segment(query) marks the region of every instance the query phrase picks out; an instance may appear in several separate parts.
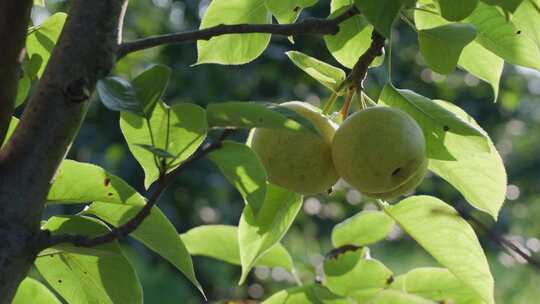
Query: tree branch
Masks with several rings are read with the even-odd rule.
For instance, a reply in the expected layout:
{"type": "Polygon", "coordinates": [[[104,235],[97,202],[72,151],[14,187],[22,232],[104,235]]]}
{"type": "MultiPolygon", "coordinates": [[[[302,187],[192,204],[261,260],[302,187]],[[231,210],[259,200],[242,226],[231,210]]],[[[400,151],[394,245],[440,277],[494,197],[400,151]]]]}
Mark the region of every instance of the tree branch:
{"type": "MultiPolygon", "coordinates": [[[[377,57],[383,54],[385,38],[375,30],[372,32],[371,43],[368,49],[359,57],[352,70],[344,81],[342,82],[337,90],[339,92],[346,88],[347,90],[346,99],[340,112],[343,119],[347,118],[350,106],[355,94],[356,94],[361,98],[363,89],[363,83],[367,75],[370,66],[377,57]]],[[[328,108],[325,107],[325,113],[331,110],[336,100],[334,99],[331,104],[328,105],[328,108]]]]}
{"type": "Polygon", "coordinates": [[[98,78],[108,74],[114,64],[117,47],[118,22],[122,12],[123,1],[95,0],[91,1],[75,0],[71,6],[65,26],[37,88],[30,98],[29,102],[13,135],[0,154],[0,182],[1,204],[9,203],[14,216],[39,230],[39,221],[52,178],[77,133],[87,111],[89,94],[93,91],[98,78]]]}
{"type": "Polygon", "coordinates": [[[29,0],[20,0],[16,1],[0,1],[0,40],[3,44],[0,48],[0,145],[3,141],[10,122],[14,107],[17,93],[17,84],[19,80],[19,68],[21,61],[21,52],[24,46],[26,35],[27,26],[29,21],[30,13],[33,1],[29,0]]]}
{"type": "Polygon", "coordinates": [[[82,235],[63,234],[51,235],[47,235],[44,242],[40,246],[39,250],[54,246],[63,243],[70,243],[79,247],[93,247],[123,238],[137,229],[147,216],[148,216],[162,194],[180,173],[186,168],[198,160],[204,157],[210,153],[222,147],[223,140],[232,133],[232,130],[225,130],[219,138],[214,142],[205,145],[201,148],[187,160],[170,173],[161,175],[158,180],[156,188],[142,209],[137,214],[124,224],[114,228],[109,232],[99,236],[93,237],[82,235]]]}
{"type": "Polygon", "coordinates": [[[339,30],[339,24],[355,15],[360,13],[356,7],[352,7],[333,19],[309,18],[293,24],[245,24],[225,25],[223,24],[199,30],[177,33],[168,34],[145,38],[129,42],[122,43],[118,50],[118,58],[121,58],[130,53],[162,45],[171,44],[177,44],[197,41],[198,40],[207,40],[217,36],[229,34],[266,33],[277,35],[292,36],[308,34],[327,35],[335,35],[339,30]]]}
{"type": "MultiPolygon", "coordinates": [[[[65,26],[38,85],[31,96],[16,130],[0,153],[0,254],[0,303],[10,303],[20,283],[27,274],[37,254],[34,249],[40,235],[40,222],[51,180],[70,145],[81,124],[87,110],[88,96],[93,90],[98,78],[108,73],[114,62],[117,46],[117,28],[123,0],[73,0],[65,26]]],[[[0,24],[13,32],[14,25],[28,20],[14,12],[4,11],[4,7],[17,7],[24,4],[31,5],[33,1],[25,0],[7,1],[0,1],[0,24]],[[3,25],[4,20],[8,20],[9,24],[3,25]]],[[[11,111],[2,102],[1,117],[11,115],[11,111]]],[[[24,24],[23,28],[22,45],[26,29],[24,24]]],[[[2,39],[0,50],[6,47],[2,39]]]]}
{"type": "Polygon", "coordinates": [[[470,222],[487,233],[487,236],[499,246],[508,252],[516,254],[523,258],[527,263],[537,271],[540,272],[540,261],[536,259],[523,250],[521,248],[487,226],[481,221],[465,210],[460,208],[456,208],[460,216],[464,219],[470,222]]]}
{"type": "Polygon", "coordinates": [[[367,75],[369,67],[377,57],[383,55],[383,51],[385,42],[385,38],[381,34],[374,30],[372,34],[370,47],[362,54],[354,66],[348,78],[349,78],[352,88],[356,89],[358,95],[359,97],[363,88],[363,82],[367,75]]]}

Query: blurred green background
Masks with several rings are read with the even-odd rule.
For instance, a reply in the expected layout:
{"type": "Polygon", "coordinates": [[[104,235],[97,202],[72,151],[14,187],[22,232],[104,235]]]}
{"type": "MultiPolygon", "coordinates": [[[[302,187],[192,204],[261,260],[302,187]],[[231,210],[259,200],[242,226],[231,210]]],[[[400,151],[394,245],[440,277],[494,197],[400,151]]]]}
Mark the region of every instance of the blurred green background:
{"type": "MultiPolygon", "coordinates": [[[[491,136],[506,165],[509,183],[506,203],[496,224],[485,215],[469,209],[489,227],[517,244],[524,250],[540,258],[540,173],[540,73],[527,69],[506,65],[501,83],[501,93],[495,104],[490,86],[459,70],[446,77],[435,74],[426,67],[418,51],[416,35],[405,23],[398,21],[395,28],[392,55],[392,79],[397,87],[411,89],[431,98],[442,99],[456,103],[472,115],[491,136]]],[[[196,62],[196,48],[194,43],[156,48],[129,55],[117,64],[114,73],[131,79],[151,63],[165,63],[174,70],[165,98],[166,103],[192,102],[204,106],[211,103],[235,100],[245,100],[281,102],[291,100],[300,100],[319,105],[329,97],[329,92],[292,64],[284,54],[287,50],[298,50],[339,67],[327,50],[321,36],[299,36],[292,45],[285,37],[275,37],[263,55],[250,64],[241,66],[191,65],[196,62]]],[[[204,159],[188,169],[168,191],[158,204],[181,233],[203,224],[237,224],[243,205],[241,198],[212,164],[204,159]]],[[[292,255],[300,278],[304,282],[315,281],[325,254],[332,248],[329,237],[333,226],[362,210],[374,209],[375,205],[356,191],[340,183],[332,195],[307,197],[302,211],[282,242],[292,255]]],[[[98,102],[94,102],[83,127],[68,157],[81,161],[95,163],[122,177],[143,193],[143,172],[127,149],[118,125],[118,113],[109,111],[98,102]]],[[[283,269],[255,268],[245,285],[237,286],[241,268],[206,258],[194,256],[195,270],[211,301],[238,298],[264,299],[277,290],[294,286],[294,278],[283,269]]],[[[125,24],[124,39],[129,40],[147,36],[197,28],[209,0],[131,0],[125,24]]],[[[200,303],[204,302],[193,286],[168,263],[133,240],[128,239],[123,242],[126,253],[136,268],[143,285],[145,303],[200,303]]],[[[536,303],[540,297],[540,274],[521,259],[509,254],[487,237],[484,231],[476,229],[489,259],[496,283],[496,296],[498,303],[536,303]]],[[[397,227],[386,240],[372,247],[371,254],[386,264],[398,275],[415,267],[436,265],[435,261],[397,227]]],[[[438,177],[430,175],[417,190],[417,193],[436,195],[453,206],[468,208],[463,198],[450,186],[438,177]]],[[[384,65],[371,71],[365,85],[367,93],[375,100],[387,76],[384,65]]],[[[32,17],[37,25],[51,13],[67,10],[67,2],[49,0],[47,8],[35,8],[32,17]]],[[[321,0],[319,4],[303,12],[302,16],[326,17],[329,11],[329,1],[321,0]]],[[[54,206],[47,208],[47,215],[78,212],[81,208],[54,206]]],[[[246,132],[235,135],[237,140],[243,141],[246,132]]]]}

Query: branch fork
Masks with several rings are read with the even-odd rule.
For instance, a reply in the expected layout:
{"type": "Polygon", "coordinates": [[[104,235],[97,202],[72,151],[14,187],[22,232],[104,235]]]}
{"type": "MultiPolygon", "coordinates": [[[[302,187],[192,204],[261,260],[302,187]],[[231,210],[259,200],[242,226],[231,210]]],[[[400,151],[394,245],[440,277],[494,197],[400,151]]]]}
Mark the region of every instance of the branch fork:
{"type": "Polygon", "coordinates": [[[70,243],[78,247],[93,247],[121,239],[125,237],[137,229],[151,212],[152,208],[156,205],[161,195],[181,172],[191,164],[204,157],[213,151],[220,149],[223,145],[224,140],[234,132],[227,128],[219,137],[216,141],[204,145],[187,160],[174,170],[166,174],[163,169],[156,183],[156,188],[146,203],[137,214],[124,224],[111,229],[108,233],[98,236],[92,237],[84,235],[64,234],[58,234],[54,235],[46,230],[42,232],[41,241],[38,246],[37,251],[63,243],[70,243]]]}

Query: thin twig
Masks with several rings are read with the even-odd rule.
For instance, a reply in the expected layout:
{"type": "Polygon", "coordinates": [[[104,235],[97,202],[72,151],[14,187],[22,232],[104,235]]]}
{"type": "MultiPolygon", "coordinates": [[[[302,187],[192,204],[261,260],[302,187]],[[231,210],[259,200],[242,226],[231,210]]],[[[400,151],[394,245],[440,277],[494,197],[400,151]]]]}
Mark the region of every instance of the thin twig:
{"type": "Polygon", "coordinates": [[[324,35],[335,35],[339,30],[339,24],[352,17],[360,13],[356,7],[352,6],[339,16],[332,19],[314,18],[307,18],[299,22],[291,24],[240,24],[228,25],[222,24],[204,29],[198,30],[154,36],[123,43],[119,47],[116,58],[121,58],[130,53],[162,45],[171,44],[178,44],[210,39],[217,36],[229,34],[266,33],[277,35],[292,36],[309,34],[324,35]]]}
{"type": "Polygon", "coordinates": [[[459,215],[464,219],[472,223],[487,233],[487,236],[498,245],[505,250],[510,251],[518,255],[524,259],[530,265],[536,270],[540,272],[540,261],[536,259],[516,245],[492,229],[488,227],[478,219],[471,214],[466,211],[462,209],[457,209],[459,215]]]}
{"type": "MultiPolygon", "coordinates": [[[[383,55],[383,51],[385,42],[385,38],[375,30],[372,32],[371,43],[368,49],[361,55],[350,73],[340,86],[339,90],[348,89],[348,93],[347,98],[353,98],[348,94],[355,91],[357,96],[362,96],[363,88],[363,83],[367,75],[369,67],[377,57],[383,55]]],[[[350,100],[346,100],[341,110],[342,116],[344,120],[349,112],[350,100]]]]}
{"type": "Polygon", "coordinates": [[[343,119],[346,119],[349,113],[350,106],[355,93],[355,90],[351,88],[350,88],[347,93],[345,100],[345,101],[341,110],[341,115],[343,119]]]}
{"type": "Polygon", "coordinates": [[[180,173],[191,164],[204,157],[208,154],[222,147],[223,142],[232,132],[232,130],[225,130],[219,138],[214,142],[206,144],[201,148],[191,157],[174,170],[167,174],[161,174],[158,180],[156,188],[147,202],[138,213],[123,225],[113,228],[108,233],[98,236],[92,237],[84,235],[66,234],[61,234],[51,235],[47,233],[45,240],[40,244],[39,249],[40,250],[63,243],[70,243],[79,247],[93,247],[123,238],[137,229],[147,216],[148,216],[162,194],[180,173]]]}

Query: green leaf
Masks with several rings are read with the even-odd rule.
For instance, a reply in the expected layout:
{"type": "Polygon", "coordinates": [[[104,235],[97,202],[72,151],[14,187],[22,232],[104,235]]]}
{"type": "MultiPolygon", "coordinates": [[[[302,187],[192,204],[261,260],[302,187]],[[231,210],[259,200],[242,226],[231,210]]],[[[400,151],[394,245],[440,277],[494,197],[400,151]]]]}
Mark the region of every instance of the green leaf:
{"type": "Polygon", "coordinates": [[[486,49],[482,45],[475,41],[473,41],[464,48],[459,59],[458,63],[461,67],[475,76],[491,85],[494,95],[494,101],[497,101],[499,89],[499,84],[504,65],[504,60],[486,49]]]}
{"type": "Polygon", "coordinates": [[[365,258],[365,250],[361,249],[349,251],[341,253],[334,257],[330,257],[324,264],[324,271],[325,275],[324,284],[329,290],[338,295],[349,297],[354,299],[359,303],[364,303],[383,289],[387,287],[393,278],[392,272],[379,261],[365,258]]]}
{"type": "Polygon", "coordinates": [[[34,5],[45,6],[45,0],[33,0],[34,5]]]}
{"type": "Polygon", "coordinates": [[[158,64],[150,67],[140,74],[132,81],[132,85],[136,93],[137,98],[142,107],[145,117],[149,117],[153,111],[156,104],[160,101],[165,90],[172,72],[168,66],[158,64]]]}
{"type": "Polygon", "coordinates": [[[437,3],[442,16],[447,20],[452,21],[458,21],[462,20],[470,15],[474,10],[478,4],[479,0],[436,0],[437,3]]]}
{"type": "Polygon", "coordinates": [[[452,274],[448,269],[440,268],[427,267],[414,269],[403,275],[396,277],[390,288],[401,290],[403,292],[413,294],[442,303],[471,304],[483,303],[483,301],[474,291],[467,287],[452,274]]]}
{"type": "Polygon", "coordinates": [[[504,202],[506,191],[506,175],[503,163],[488,135],[476,123],[472,118],[456,106],[446,102],[438,101],[432,101],[422,96],[406,90],[397,90],[387,85],[380,96],[380,102],[405,111],[413,117],[419,123],[426,137],[429,168],[459,190],[471,205],[478,209],[488,213],[496,220],[499,210],[504,202]],[[481,138],[477,134],[482,134],[481,138]]]}
{"type": "MultiPolygon", "coordinates": [[[[192,260],[185,246],[172,223],[167,218],[157,207],[153,207],[150,213],[134,232],[129,234],[134,238],[170,262],[188,278],[199,290],[204,295],[202,288],[195,275],[192,260]]],[[[133,206],[103,203],[104,202],[93,202],[83,213],[93,215],[116,227],[124,224],[139,212],[142,206],[133,206]]]]}
{"type": "Polygon", "coordinates": [[[49,17],[40,25],[30,28],[26,40],[26,49],[28,58],[39,57],[41,65],[37,71],[37,77],[39,78],[43,73],[47,64],[53,49],[59,37],[68,14],[62,13],[56,13],[49,17]]]}
{"type": "Polygon", "coordinates": [[[40,282],[27,276],[22,282],[19,286],[12,302],[12,304],[26,304],[30,303],[49,304],[62,304],[51,291],[44,285],[40,282]]]}
{"type": "Polygon", "coordinates": [[[262,304],[304,304],[308,303],[317,304],[350,304],[357,303],[350,300],[334,294],[322,286],[315,284],[308,285],[282,290],[274,294],[269,298],[265,300],[262,304]]]}
{"type": "Polygon", "coordinates": [[[394,290],[383,290],[374,298],[370,301],[365,304],[438,304],[438,303],[425,299],[415,295],[409,294],[394,290]]]}
{"type": "MultiPolygon", "coordinates": [[[[123,254],[117,242],[113,242],[103,246],[108,246],[108,250],[114,250],[115,254],[103,256],[95,256],[91,250],[89,255],[62,251],[55,254],[38,257],[35,262],[37,269],[49,284],[69,303],[142,303],[142,289],[135,272],[123,254]]],[[[108,231],[107,227],[94,219],[78,216],[57,216],[49,219],[43,228],[49,230],[54,234],[67,233],[94,236],[103,234],[108,231]]],[[[82,247],[77,250],[84,250],[82,247]]]]}
{"type": "MultiPolygon", "coordinates": [[[[238,235],[238,228],[234,226],[220,225],[202,225],[194,228],[180,235],[187,249],[191,255],[198,255],[205,256],[220,260],[235,265],[240,265],[240,261],[238,235]]],[[[291,257],[283,245],[277,243],[264,254],[260,258],[255,265],[258,266],[275,267],[280,266],[289,271],[293,271],[293,262],[291,257]]]]}
{"type": "Polygon", "coordinates": [[[0,146],[1,147],[3,147],[7,142],[8,141],[15,130],[16,126],[18,125],[19,119],[15,118],[17,117],[12,117],[9,124],[8,129],[5,136],[3,143],[0,146]]]}
{"type": "Polygon", "coordinates": [[[363,246],[375,243],[385,238],[390,232],[394,226],[394,221],[382,211],[365,211],[364,212],[360,212],[354,216],[345,220],[334,227],[332,231],[332,242],[335,248],[347,245],[363,246]]]}
{"type": "Polygon", "coordinates": [[[207,109],[207,117],[209,126],[214,127],[239,128],[256,128],[285,129],[293,131],[311,132],[319,136],[317,129],[309,120],[292,110],[277,104],[262,102],[233,102],[217,103],[210,104],[207,109]]]}
{"type": "MultiPolygon", "coordinates": [[[[488,140],[484,132],[476,126],[458,116],[440,105],[425,97],[408,90],[399,90],[390,85],[386,85],[383,90],[379,98],[379,103],[403,110],[413,117],[417,121],[424,132],[427,143],[428,157],[433,158],[443,158],[444,156],[437,152],[444,143],[444,136],[449,133],[464,136],[469,136],[474,138],[478,147],[483,147],[485,151],[489,151],[488,140]]],[[[446,158],[451,157],[451,155],[446,155],[446,158]]]]}
{"type": "Polygon", "coordinates": [[[515,11],[517,8],[524,0],[481,0],[485,3],[489,5],[496,5],[511,13],[515,11]]]}
{"type": "Polygon", "coordinates": [[[15,103],[15,107],[18,107],[24,103],[27,97],[31,87],[31,81],[30,77],[26,74],[24,74],[22,78],[19,80],[17,90],[17,94],[15,103]]]}
{"type": "MultiPolygon", "coordinates": [[[[464,47],[459,58],[458,63],[459,66],[473,75],[490,84],[494,93],[494,100],[498,98],[499,84],[504,65],[504,60],[485,48],[475,40],[464,47]]],[[[415,22],[416,26],[419,30],[432,28],[442,25],[449,23],[440,16],[421,10],[415,10],[415,22]]],[[[429,8],[429,6],[423,6],[422,8],[429,8]]]]}
{"type": "Polygon", "coordinates": [[[168,167],[168,172],[172,171],[196,151],[206,137],[207,128],[206,115],[204,109],[194,104],[188,103],[182,103],[169,107],[165,103],[161,102],[156,105],[149,119],[152,135],[149,130],[145,118],[125,112],[121,113],[120,126],[130,150],[145,172],[145,187],[148,188],[159,176],[159,168],[156,166],[154,153],[140,146],[143,145],[152,146],[161,150],[166,151],[170,154],[175,156],[175,160],[168,167]]]}
{"type": "MultiPolygon", "coordinates": [[[[199,40],[197,43],[198,57],[197,64],[207,63],[230,64],[242,64],[250,62],[259,56],[266,48],[269,43],[271,35],[256,33],[254,34],[232,34],[215,37],[207,41],[199,40]]],[[[255,24],[271,24],[271,15],[268,11],[265,5],[265,0],[213,0],[208,7],[201,22],[200,28],[202,29],[223,24],[240,24],[244,23],[255,24]]]]}
{"type": "Polygon", "coordinates": [[[540,48],[540,0],[525,0],[517,9],[513,15],[512,20],[516,27],[519,31],[534,41],[537,47],[540,48]]]}
{"type": "Polygon", "coordinates": [[[31,80],[37,80],[39,75],[38,74],[39,71],[43,63],[43,60],[41,56],[37,54],[32,54],[32,56],[27,56],[24,60],[21,65],[25,77],[27,77],[31,80]]]}
{"type": "Polygon", "coordinates": [[[98,201],[117,204],[136,205],[144,205],[147,200],[122,179],[93,164],[79,162],[71,160],[64,160],[61,164],[59,168],[47,197],[47,203],[52,204],[57,204],[84,203],[98,201]]]}
{"type": "Polygon", "coordinates": [[[339,88],[342,82],[345,80],[346,76],[345,72],[341,69],[328,64],[324,62],[297,51],[290,51],[286,53],[289,58],[294,64],[323,85],[331,90],[336,93],[338,93],[339,88]]]}
{"type": "Polygon", "coordinates": [[[448,74],[454,70],[458,62],[461,52],[466,45],[473,41],[476,35],[476,31],[475,27],[469,24],[453,23],[418,31],[418,37],[420,50],[429,67],[434,71],[440,74],[448,74]]]}
{"type": "Polygon", "coordinates": [[[246,145],[230,141],[225,141],[220,149],[211,152],[208,156],[220,169],[225,176],[235,187],[240,193],[244,199],[247,205],[251,207],[255,215],[258,215],[265,199],[267,174],[261,162],[253,150],[246,145]]]}
{"type": "Polygon", "coordinates": [[[129,81],[119,77],[111,76],[113,77],[108,77],[98,80],[96,87],[98,95],[103,104],[109,109],[114,111],[129,112],[142,117],[144,114],[141,104],[137,98],[136,92],[129,81]]]}
{"type": "Polygon", "coordinates": [[[302,196],[286,189],[268,183],[265,201],[257,217],[254,216],[253,211],[249,205],[245,205],[239,224],[238,233],[240,258],[242,269],[242,274],[239,284],[243,283],[252,267],[256,264],[260,257],[281,240],[288,230],[302,206],[302,196]]]}
{"type": "Polygon", "coordinates": [[[460,217],[456,210],[435,197],[425,196],[413,196],[401,201],[397,205],[385,207],[385,211],[412,237],[429,253],[467,286],[472,289],[485,301],[489,304],[494,303],[494,284],[487,260],[474,231],[466,221],[460,217]]]}
{"type": "Polygon", "coordinates": [[[402,5],[401,1],[391,0],[381,0],[377,1],[369,0],[354,0],[355,4],[370,23],[374,26],[376,30],[387,38],[390,38],[392,26],[398,14],[401,9],[402,5]]]}
{"type": "Polygon", "coordinates": [[[171,154],[167,151],[160,148],[155,147],[150,145],[144,144],[134,144],[150,152],[156,156],[158,157],[167,159],[168,158],[175,158],[175,156],[171,154]]]}
{"type": "MultiPolygon", "coordinates": [[[[339,24],[339,32],[335,35],[328,35],[324,36],[325,43],[332,56],[341,64],[348,68],[353,68],[359,58],[369,47],[371,43],[371,36],[374,28],[368,23],[363,15],[356,15],[339,24]]],[[[328,18],[333,18],[341,14],[353,4],[354,0],[332,0],[331,5],[331,14],[328,18]]],[[[380,56],[375,59],[371,66],[379,66],[384,61],[384,56],[380,56]]]]}
{"type": "Polygon", "coordinates": [[[540,50],[533,40],[526,35],[518,34],[518,30],[514,24],[510,21],[495,7],[479,3],[477,9],[465,20],[476,26],[478,33],[477,41],[486,48],[510,63],[540,70],[540,50]]]}
{"type": "MultiPolygon", "coordinates": [[[[491,150],[487,151],[477,148],[471,138],[457,137],[447,137],[445,141],[448,148],[449,153],[453,155],[456,161],[441,159],[430,159],[429,168],[431,170],[451,184],[462,193],[469,203],[478,209],[488,213],[497,219],[499,211],[505,200],[506,194],[507,176],[504,164],[494,145],[485,132],[491,150]]],[[[436,103],[460,117],[484,132],[474,120],[474,119],[457,106],[445,101],[435,100],[436,103]]]]}
{"type": "Polygon", "coordinates": [[[318,2],[318,0],[266,0],[265,4],[268,9],[280,24],[284,24],[291,23],[295,22],[303,9],[312,6],[318,2]]]}

